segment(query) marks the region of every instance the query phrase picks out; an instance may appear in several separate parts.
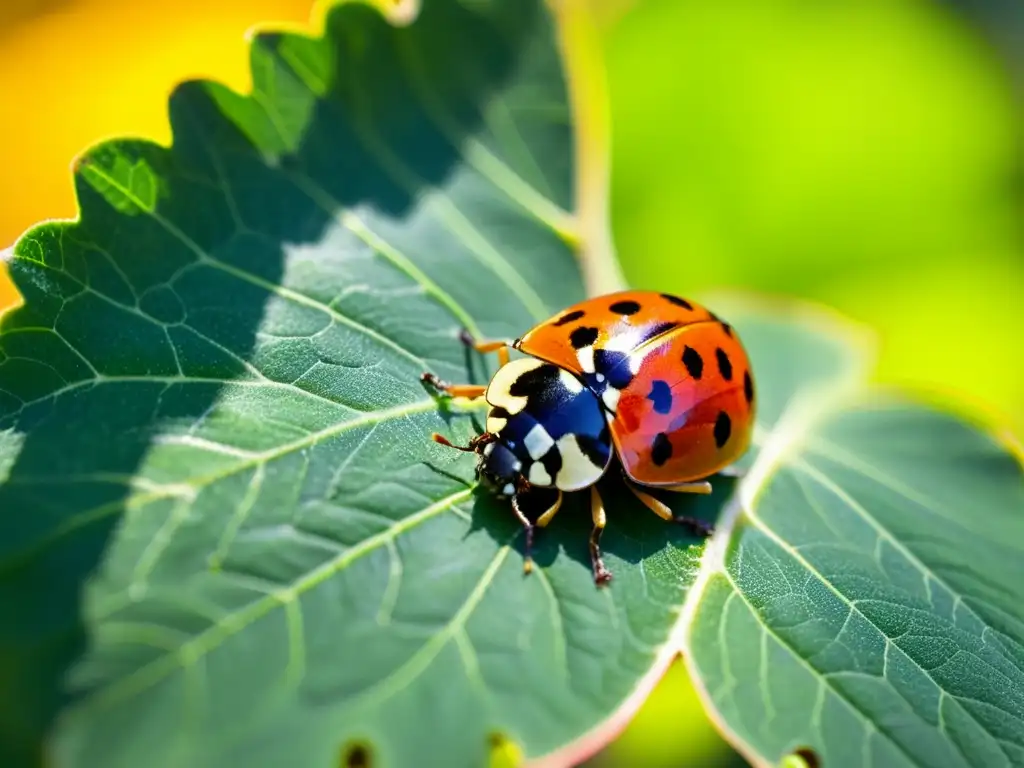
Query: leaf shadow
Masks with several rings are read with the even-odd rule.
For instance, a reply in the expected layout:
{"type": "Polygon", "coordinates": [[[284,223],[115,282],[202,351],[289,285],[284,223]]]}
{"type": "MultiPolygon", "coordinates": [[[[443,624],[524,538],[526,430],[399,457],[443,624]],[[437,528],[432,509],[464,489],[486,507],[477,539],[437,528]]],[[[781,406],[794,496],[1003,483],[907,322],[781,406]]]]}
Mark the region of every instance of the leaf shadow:
{"type": "MultiPolygon", "coordinates": [[[[75,177],[80,221],[40,225],[16,245],[10,271],[25,306],[5,315],[0,326],[0,448],[15,459],[0,474],[0,627],[0,764],[31,765],[43,762],[43,743],[60,711],[101,681],[72,682],[72,670],[94,643],[95,596],[128,592],[123,560],[133,537],[156,538],[182,498],[177,483],[137,482],[155,437],[198,430],[221,409],[226,388],[234,381],[260,381],[251,366],[263,350],[259,336],[283,279],[288,252],[304,245],[321,245],[327,232],[337,232],[339,212],[359,208],[400,229],[424,190],[442,185],[459,163],[459,141],[479,128],[484,102],[514,68],[517,46],[533,25],[541,5],[531,0],[503,4],[500,23],[453,0],[431,0],[411,28],[393,28],[370,7],[346,3],[330,11],[322,41],[289,34],[260,34],[252,45],[255,99],[203,81],[186,83],[174,92],[169,107],[174,143],[169,150],[144,141],[116,140],[94,147],[77,163],[75,177]],[[461,87],[439,95],[451,110],[459,136],[443,135],[396,64],[397,39],[420,41],[428,51],[450,45],[457,29],[463,58],[481,53],[472,73],[446,72],[461,87]],[[415,182],[399,184],[360,125],[383,145],[398,146],[415,182]]],[[[144,577],[149,584],[173,586],[181,576],[157,562],[144,577]]],[[[457,54],[432,59],[435,76],[460,64],[457,54]]],[[[105,618],[132,620],[131,604],[105,618]]]]}

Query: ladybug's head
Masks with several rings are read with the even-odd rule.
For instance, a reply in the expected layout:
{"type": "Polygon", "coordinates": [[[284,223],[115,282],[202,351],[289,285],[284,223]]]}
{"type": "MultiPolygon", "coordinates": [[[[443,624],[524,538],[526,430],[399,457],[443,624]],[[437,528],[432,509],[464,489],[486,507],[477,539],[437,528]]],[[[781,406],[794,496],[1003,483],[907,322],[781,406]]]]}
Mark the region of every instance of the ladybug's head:
{"type": "Polygon", "coordinates": [[[501,497],[514,495],[520,487],[524,478],[520,459],[514,454],[510,447],[502,442],[499,434],[486,432],[472,439],[466,447],[453,444],[446,438],[435,432],[432,436],[433,440],[443,445],[463,451],[478,454],[477,474],[487,489],[501,497]]]}
{"type": "Polygon", "coordinates": [[[481,481],[493,492],[502,497],[514,495],[519,485],[522,475],[522,463],[505,443],[497,439],[489,442],[480,449],[480,458],[477,469],[481,481]]]}

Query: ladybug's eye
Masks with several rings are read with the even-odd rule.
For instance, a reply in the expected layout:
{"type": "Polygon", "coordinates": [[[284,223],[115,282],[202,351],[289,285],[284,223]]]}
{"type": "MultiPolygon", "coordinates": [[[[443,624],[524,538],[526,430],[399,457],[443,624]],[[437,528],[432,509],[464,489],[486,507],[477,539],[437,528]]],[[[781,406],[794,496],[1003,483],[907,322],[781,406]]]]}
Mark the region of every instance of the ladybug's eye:
{"type": "Polygon", "coordinates": [[[479,466],[479,471],[482,481],[496,491],[503,493],[506,486],[510,484],[515,485],[515,481],[522,468],[521,462],[506,445],[500,442],[491,444],[482,456],[479,466]]]}

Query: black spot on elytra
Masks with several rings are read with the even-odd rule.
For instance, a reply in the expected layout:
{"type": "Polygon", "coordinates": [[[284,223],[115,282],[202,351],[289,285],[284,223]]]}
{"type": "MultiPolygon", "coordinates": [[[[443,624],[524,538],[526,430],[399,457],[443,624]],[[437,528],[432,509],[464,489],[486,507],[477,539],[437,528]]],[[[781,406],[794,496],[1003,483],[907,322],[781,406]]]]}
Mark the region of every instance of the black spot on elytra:
{"type": "Polygon", "coordinates": [[[693,305],[685,299],[668,294],[661,294],[662,298],[677,306],[681,307],[692,312],[693,308],[693,305]]]}
{"type": "Polygon", "coordinates": [[[730,324],[724,321],[719,321],[721,322],[721,326],[726,335],[733,339],[733,330],[730,324]]]}
{"type": "Polygon", "coordinates": [[[692,347],[686,346],[682,356],[682,361],[688,372],[691,377],[697,380],[701,379],[703,368],[703,360],[700,354],[692,347]]]}
{"type": "Polygon", "coordinates": [[[749,371],[745,371],[744,376],[744,395],[748,404],[753,403],[754,395],[753,383],[749,371]]]}
{"type": "Polygon", "coordinates": [[[599,333],[597,328],[593,327],[584,326],[574,329],[570,335],[570,342],[575,349],[581,349],[592,345],[597,340],[599,333]]]}
{"type": "Polygon", "coordinates": [[[622,315],[632,315],[638,312],[641,308],[639,303],[630,300],[613,303],[609,308],[611,312],[622,315]]]}
{"type": "Polygon", "coordinates": [[[726,352],[720,348],[716,348],[716,357],[719,370],[722,377],[725,381],[731,381],[733,372],[732,364],[726,352]]]}
{"type": "Polygon", "coordinates": [[[656,380],[652,382],[651,392],[646,398],[652,401],[655,412],[662,414],[667,414],[671,411],[672,401],[672,396],[670,386],[663,380],[656,380]]]}
{"type": "Polygon", "coordinates": [[[722,448],[728,440],[731,434],[731,420],[729,416],[725,411],[721,411],[718,416],[715,423],[713,433],[717,448],[722,448]]]}
{"type": "Polygon", "coordinates": [[[566,324],[582,318],[586,313],[582,310],[575,310],[564,315],[552,324],[558,326],[562,326],[566,324]]]}
{"type": "Polygon", "coordinates": [[[652,452],[651,454],[653,463],[657,466],[662,466],[671,458],[673,450],[671,443],[665,433],[658,433],[655,437],[652,444],[652,452]]]}

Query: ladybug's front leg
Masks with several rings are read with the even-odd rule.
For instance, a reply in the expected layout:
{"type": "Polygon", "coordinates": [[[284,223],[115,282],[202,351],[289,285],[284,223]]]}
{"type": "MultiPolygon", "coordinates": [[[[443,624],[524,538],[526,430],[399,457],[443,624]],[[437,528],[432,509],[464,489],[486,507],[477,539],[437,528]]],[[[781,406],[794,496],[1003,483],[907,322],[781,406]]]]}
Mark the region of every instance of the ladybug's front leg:
{"type": "Polygon", "coordinates": [[[461,385],[451,384],[441,379],[431,372],[426,372],[421,375],[421,380],[432,387],[453,397],[463,397],[471,399],[476,399],[482,397],[486,391],[486,386],[469,384],[461,385]]]}
{"type": "Polygon", "coordinates": [[[603,502],[595,485],[591,487],[591,507],[594,526],[592,530],[589,542],[592,567],[595,583],[600,586],[612,580],[612,574],[606,567],[601,556],[599,541],[606,524],[606,516],[603,502]]]}
{"type": "Polygon", "coordinates": [[[509,349],[513,346],[513,342],[509,340],[492,340],[476,341],[468,331],[463,329],[460,333],[459,337],[463,344],[472,348],[481,353],[497,352],[499,365],[504,366],[510,361],[510,354],[509,349]]]}

